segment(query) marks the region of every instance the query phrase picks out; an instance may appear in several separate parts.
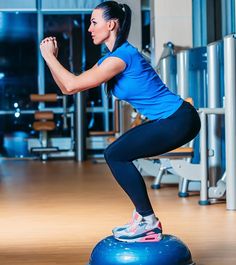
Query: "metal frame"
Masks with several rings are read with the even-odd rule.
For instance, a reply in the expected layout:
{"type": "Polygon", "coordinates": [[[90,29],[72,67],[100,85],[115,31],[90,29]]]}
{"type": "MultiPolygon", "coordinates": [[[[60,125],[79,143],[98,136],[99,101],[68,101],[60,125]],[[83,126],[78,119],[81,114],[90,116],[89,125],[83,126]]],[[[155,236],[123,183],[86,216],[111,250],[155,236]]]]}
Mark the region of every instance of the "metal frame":
{"type": "MultiPolygon", "coordinates": [[[[223,79],[223,41],[218,41],[213,43],[212,43],[207,46],[207,54],[208,62],[207,67],[208,71],[208,108],[217,108],[222,107],[222,103],[223,79]]],[[[219,178],[220,172],[219,172],[222,165],[221,156],[221,151],[222,139],[220,130],[221,124],[221,120],[219,116],[215,115],[211,115],[208,119],[208,139],[210,148],[214,150],[214,156],[209,158],[209,179],[211,183],[210,187],[211,186],[216,186],[216,183],[219,178]]]]}
{"type": "Polygon", "coordinates": [[[208,173],[208,155],[207,134],[208,131],[207,126],[207,115],[211,115],[212,114],[217,115],[221,115],[225,112],[223,108],[201,108],[200,110],[199,108],[199,113],[201,120],[200,141],[200,151],[201,179],[201,184],[200,199],[199,204],[204,205],[205,205],[209,204],[208,197],[208,178],[209,180],[208,173]]]}
{"type": "Polygon", "coordinates": [[[225,116],[226,154],[226,163],[227,185],[227,190],[226,194],[227,204],[227,210],[236,210],[236,176],[235,178],[236,170],[236,73],[236,35],[229,35],[224,38],[224,60],[225,70],[224,74],[225,86],[225,116]]]}
{"type": "Polygon", "coordinates": [[[177,83],[178,93],[183,99],[190,97],[194,100],[194,106],[199,107],[206,107],[207,97],[207,83],[206,78],[207,68],[207,64],[206,47],[198,47],[190,49],[181,51],[177,54],[177,83]]]}
{"type": "Polygon", "coordinates": [[[206,46],[207,44],[207,1],[205,0],[193,0],[192,3],[192,13],[193,21],[192,25],[193,35],[193,47],[206,46]]]}
{"type": "Polygon", "coordinates": [[[235,8],[236,8],[235,4],[235,0],[230,0],[224,1],[226,0],[221,0],[222,14],[222,19],[221,23],[222,27],[222,35],[223,37],[229,34],[234,33],[236,28],[235,21],[235,8]]]}

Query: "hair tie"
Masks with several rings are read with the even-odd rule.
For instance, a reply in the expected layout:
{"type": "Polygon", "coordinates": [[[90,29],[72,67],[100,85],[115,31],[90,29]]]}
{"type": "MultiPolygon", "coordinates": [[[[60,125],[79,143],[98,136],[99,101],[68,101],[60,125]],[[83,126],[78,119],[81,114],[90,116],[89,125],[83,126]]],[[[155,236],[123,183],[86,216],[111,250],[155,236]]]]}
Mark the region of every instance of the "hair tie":
{"type": "Polygon", "coordinates": [[[125,8],[123,3],[122,5],[121,2],[119,5],[123,12],[125,12],[125,8]]]}

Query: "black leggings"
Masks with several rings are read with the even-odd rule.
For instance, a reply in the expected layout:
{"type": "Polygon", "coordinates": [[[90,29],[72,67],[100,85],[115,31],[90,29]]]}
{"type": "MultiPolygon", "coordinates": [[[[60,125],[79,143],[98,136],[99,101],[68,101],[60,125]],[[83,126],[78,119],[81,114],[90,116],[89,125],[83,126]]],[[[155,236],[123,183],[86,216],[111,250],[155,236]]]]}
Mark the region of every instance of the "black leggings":
{"type": "Polygon", "coordinates": [[[141,215],[146,216],[153,213],[153,211],[147,192],[143,177],[134,165],[132,161],[138,159],[162,154],[166,152],[170,151],[187,143],[197,135],[200,129],[200,120],[197,111],[188,102],[183,102],[183,103],[176,112],[166,119],[154,120],[150,121],[131,129],[118,138],[116,141],[109,145],[104,154],[106,161],[112,173],[122,188],[128,195],[132,201],[136,209],[141,215]]]}

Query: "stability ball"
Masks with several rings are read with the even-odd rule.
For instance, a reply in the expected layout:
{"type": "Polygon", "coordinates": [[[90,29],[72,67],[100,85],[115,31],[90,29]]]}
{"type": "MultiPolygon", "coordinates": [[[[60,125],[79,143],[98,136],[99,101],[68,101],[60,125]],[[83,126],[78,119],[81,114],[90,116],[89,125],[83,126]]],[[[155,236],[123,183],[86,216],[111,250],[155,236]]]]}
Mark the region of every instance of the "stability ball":
{"type": "Polygon", "coordinates": [[[95,247],[92,252],[88,265],[152,265],[193,265],[195,264],[192,260],[191,254],[187,246],[180,240],[176,237],[171,235],[163,235],[163,239],[159,242],[132,243],[118,241],[112,236],[107,237],[99,242],[95,247]]]}

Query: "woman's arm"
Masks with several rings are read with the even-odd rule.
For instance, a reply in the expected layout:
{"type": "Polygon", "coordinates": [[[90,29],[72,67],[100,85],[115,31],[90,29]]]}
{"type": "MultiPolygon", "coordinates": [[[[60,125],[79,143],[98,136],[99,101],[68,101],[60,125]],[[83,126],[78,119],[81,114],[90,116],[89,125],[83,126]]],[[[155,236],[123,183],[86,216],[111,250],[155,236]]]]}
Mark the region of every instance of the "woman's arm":
{"type": "Polygon", "coordinates": [[[58,79],[51,68],[49,66],[49,69],[55,82],[62,92],[64,94],[66,94],[66,88],[65,87],[58,79]]]}
{"type": "MultiPolygon", "coordinates": [[[[54,53],[53,53],[56,58],[58,57],[58,46],[57,41],[55,37],[49,37],[45,39],[45,41],[48,40],[53,41],[54,47],[54,53]]],[[[49,68],[50,72],[51,72],[52,76],[58,87],[60,87],[64,92],[65,90],[65,88],[56,77],[53,72],[52,69],[49,68]]]]}
{"type": "Polygon", "coordinates": [[[42,55],[51,71],[53,76],[59,87],[64,94],[74,94],[91,88],[96,87],[105,82],[106,82],[121,72],[125,69],[126,65],[124,61],[118,58],[112,57],[108,58],[101,63],[101,65],[96,65],[90,69],[84,72],[78,76],[76,76],[64,68],[59,62],[56,58],[53,51],[54,47],[53,42],[48,41],[41,44],[40,47],[42,55]]]}
{"type": "MultiPolygon", "coordinates": [[[[65,91],[66,93],[66,89],[63,85],[57,78],[55,74],[54,74],[52,69],[50,67],[49,69],[50,71],[54,80],[59,88],[61,88],[61,91],[65,91]]],[[[92,68],[98,67],[97,62],[92,68]]]]}

